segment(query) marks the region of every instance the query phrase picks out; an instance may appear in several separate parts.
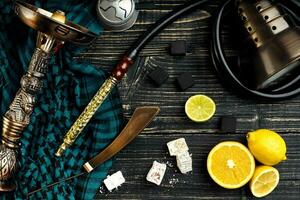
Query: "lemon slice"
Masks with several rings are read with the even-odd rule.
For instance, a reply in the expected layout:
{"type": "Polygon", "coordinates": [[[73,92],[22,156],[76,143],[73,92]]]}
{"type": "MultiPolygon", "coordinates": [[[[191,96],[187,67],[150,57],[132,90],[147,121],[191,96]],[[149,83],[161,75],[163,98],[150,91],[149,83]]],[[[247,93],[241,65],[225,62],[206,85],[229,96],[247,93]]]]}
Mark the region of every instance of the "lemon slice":
{"type": "Polygon", "coordinates": [[[185,111],[188,117],[192,120],[196,122],[204,122],[208,120],[214,115],[216,108],[216,106],[213,100],[210,98],[204,95],[194,95],[188,99],[185,105],[185,111]]]}
{"type": "Polygon", "coordinates": [[[250,187],[252,194],[256,197],[263,197],[269,194],[275,189],[279,182],[279,174],[278,170],[273,167],[269,166],[258,166],[255,170],[254,174],[250,183],[250,187]]]}
{"type": "Polygon", "coordinates": [[[238,188],[243,186],[250,180],[253,175],[255,168],[255,162],[254,158],[248,149],[242,144],[238,142],[230,141],[222,142],[215,146],[210,152],[208,156],[207,163],[207,167],[209,174],[214,181],[221,186],[225,188],[232,189],[238,188]]]}

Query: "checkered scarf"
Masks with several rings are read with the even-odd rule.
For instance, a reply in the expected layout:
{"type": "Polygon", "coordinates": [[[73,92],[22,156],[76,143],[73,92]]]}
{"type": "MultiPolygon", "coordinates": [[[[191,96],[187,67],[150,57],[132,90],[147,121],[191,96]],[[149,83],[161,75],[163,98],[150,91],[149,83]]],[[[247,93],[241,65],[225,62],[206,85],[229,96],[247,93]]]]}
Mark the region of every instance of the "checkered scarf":
{"type": "MultiPolygon", "coordinates": [[[[25,131],[21,139],[20,162],[20,169],[15,178],[17,185],[16,191],[10,194],[0,193],[0,199],[25,199],[28,192],[63,178],[82,172],[82,166],[88,159],[93,157],[109,144],[119,131],[121,123],[121,104],[116,90],[112,92],[72,147],[65,152],[61,158],[56,158],[54,154],[66,133],[73,123],[104,81],[106,77],[103,71],[90,65],[77,62],[72,59],[75,54],[79,52],[79,47],[67,44],[52,58],[42,92],[37,97],[37,103],[32,114],[30,124],[25,131]]],[[[20,78],[26,71],[35,46],[36,32],[20,22],[13,12],[11,0],[0,0],[0,114],[3,116],[19,87],[20,78]]],[[[112,165],[111,159],[88,175],[57,185],[51,189],[35,193],[28,199],[93,199],[97,189],[112,165]]],[[[100,33],[101,29],[93,18],[94,8],[96,1],[80,0],[36,0],[28,2],[50,11],[59,10],[65,11],[68,19],[89,28],[93,32],[100,33]]]]}

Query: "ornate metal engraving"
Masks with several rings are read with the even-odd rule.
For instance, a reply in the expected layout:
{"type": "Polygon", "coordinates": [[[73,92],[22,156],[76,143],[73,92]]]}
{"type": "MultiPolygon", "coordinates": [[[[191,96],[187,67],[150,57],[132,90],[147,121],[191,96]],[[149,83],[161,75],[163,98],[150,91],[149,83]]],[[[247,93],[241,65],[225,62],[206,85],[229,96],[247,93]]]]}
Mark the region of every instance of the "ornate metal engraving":
{"type": "Polygon", "coordinates": [[[28,70],[29,74],[31,74],[38,77],[42,77],[47,73],[48,67],[48,63],[50,55],[42,50],[38,48],[37,47],[32,57],[31,61],[29,65],[29,69],[28,70]]]}
{"type": "Polygon", "coordinates": [[[0,145],[0,191],[11,191],[15,189],[15,185],[12,183],[10,179],[12,175],[16,172],[18,166],[17,165],[16,153],[14,150],[7,148],[3,145],[0,145]]]}
{"type": "Polygon", "coordinates": [[[30,116],[33,110],[35,102],[35,97],[36,93],[40,91],[43,85],[42,81],[42,77],[44,77],[48,69],[49,54],[38,48],[36,48],[32,57],[27,74],[24,75],[21,80],[21,89],[17,93],[14,99],[5,115],[8,120],[28,125],[30,121],[30,116]]]}
{"type": "Polygon", "coordinates": [[[29,124],[30,118],[31,113],[32,113],[35,102],[35,100],[34,96],[30,94],[25,92],[21,89],[20,89],[16,95],[15,98],[9,108],[9,111],[4,115],[9,119],[16,122],[21,122],[27,124],[29,124]]]}
{"type": "Polygon", "coordinates": [[[1,179],[0,180],[6,180],[13,171],[15,170],[16,166],[16,156],[14,151],[10,149],[5,148],[4,145],[0,145],[0,175],[1,179]]]}
{"type": "MultiPolygon", "coordinates": [[[[13,101],[10,106],[3,119],[2,138],[2,143],[0,147],[0,191],[11,191],[15,189],[15,185],[13,182],[12,178],[15,173],[17,169],[16,156],[19,145],[22,132],[26,128],[30,121],[30,117],[34,107],[36,94],[40,91],[43,85],[42,79],[47,71],[48,67],[48,62],[50,53],[45,52],[39,48],[36,48],[31,60],[28,71],[21,79],[21,88],[17,93],[13,101]]],[[[53,37],[49,37],[48,43],[53,44],[55,40],[53,37]]]]}
{"type": "Polygon", "coordinates": [[[31,93],[35,93],[41,90],[41,89],[43,85],[42,79],[41,81],[40,79],[29,74],[27,74],[23,76],[21,80],[21,85],[22,89],[23,89],[27,92],[31,93]]]}

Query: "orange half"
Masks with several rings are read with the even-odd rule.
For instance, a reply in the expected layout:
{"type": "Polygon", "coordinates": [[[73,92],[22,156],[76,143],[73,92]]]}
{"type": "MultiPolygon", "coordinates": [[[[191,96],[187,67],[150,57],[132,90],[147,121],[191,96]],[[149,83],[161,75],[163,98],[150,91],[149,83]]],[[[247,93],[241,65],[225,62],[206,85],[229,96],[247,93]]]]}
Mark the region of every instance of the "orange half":
{"type": "Polygon", "coordinates": [[[246,146],[238,142],[230,141],[226,142],[222,142],[215,146],[210,152],[208,156],[207,163],[207,167],[209,174],[214,181],[221,186],[225,188],[232,189],[238,188],[244,186],[252,178],[255,168],[255,162],[254,158],[246,146]]]}

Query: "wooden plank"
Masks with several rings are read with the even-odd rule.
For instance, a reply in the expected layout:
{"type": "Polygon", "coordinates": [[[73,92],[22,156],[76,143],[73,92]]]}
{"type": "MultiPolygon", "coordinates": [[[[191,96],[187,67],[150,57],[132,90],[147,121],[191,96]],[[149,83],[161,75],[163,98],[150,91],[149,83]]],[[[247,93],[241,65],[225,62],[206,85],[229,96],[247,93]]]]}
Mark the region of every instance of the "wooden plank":
{"type": "MultiPolygon", "coordinates": [[[[115,164],[111,173],[121,170],[127,182],[117,190],[111,193],[102,189],[103,194],[98,194],[96,199],[120,199],[124,200],[141,199],[176,199],[180,200],[185,199],[251,199],[253,198],[248,188],[248,185],[240,189],[233,190],[223,189],[212,181],[206,169],[206,162],[207,156],[212,147],[221,141],[228,140],[240,141],[245,144],[245,134],[232,135],[214,134],[185,134],[185,138],[192,154],[193,162],[193,170],[192,174],[184,175],[179,173],[176,164],[175,158],[168,155],[168,151],[166,145],[168,141],[178,138],[178,135],[170,135],[142,134],[122,151],[117,155],[115,164]],[[167,172],[160,187],[147,182],[145,178],[154,160],[168,164],[167,172]]],[[[265,199],[298,199],[300,195],[300,171],[299,173],[300,164],[299,160],[300,156],[300,135],[288,134],[283,136],[288,145],[287,161],[283,162],[276,166],[280,173],[280,182],[275,191],[265,199]]]]}
{"type": "MultiPolygon", "coordinates": [[[[117,155],[113,171],[121,170],[127,181],[119,190],[112,193],[97,194],[96,199],[122,199],[126,200],[143,199],[253,199],[248,187],[236,190],[226,190],[216,185],[210,178],[206,170],[205,160],[210,149],[221,140],[237,140],[245,143],[245,133],[250,130],[260,128],[270,128],[282,133],[287,142],[288,150],[288,160],[278,166],[281,176],[280,186],[266,199],[299,199],[300,193],[300,149],[299,145],[300,139],[300,129],[299,125],[300,117],[300,97],[290,100],[275,102],[260,101],[244,97],[234,92],[232,88],[225,87],[216,75],[211,61],[209,49],[213,14],[224,0],[213,0],[204,11],[200,9],[185,16],[169,26],[160,34],[143,50],[135,68],[131,70],[127,77],[119,86],[120,94],[123,100],[124,114],[127,119],[136,107],[144,105],[157,105],[161,107],[161,112],[150,126],[144,130],[143,134],[129,146],[117,155]],[[166,142],[182,136],[186,138],[193,154],[194,166],[194,172],[189,175],[183,175],[179,173],[176,167],[169,167],[161,188],[146,182],[145,177],[153,161],[169,162],[168,166],[175,165],[175,158],[171,158],[167,153],[166,142]],[[214,99],[217,105],[217,112],[213,119],[205,123],[193,123],[184,114],[184,104],[189,96],[200,93],[208,95],[214,99]],[[185,40],[191,45],[192,54],[185,57],[173,57],[168,55],[168,46],[170,42],[177,40],[185,40]],[[235,115],[238,119],[236,134],[215,134],[218,130],[220,117],[226,115],[235,115]],[[168,81],[161,87],[157,89],[148,79],[146,74],[158,66],[164,68],[170,75],[168,81]],[[181,73],[189,71],[195,79],[195,86],[184,92],[179,91],[174,81],[181,73]],[[132,86],[132,90],[128,90],[132,76],[138,68],[138,79],[132,86]],[[203,16],[210,17],[203,20],[203,16]]],[[[109,71],[132,42],[153,23],[162,16],[187,0],[169,0],[165,1],[154,1],[155,7],[142,10],[136,24],[129,30],[121,33],[105,32],[84,52],[75,58],[95,65],[109,71]]],[[[226,54],[230,57],[234,57],[236,53],[231,42],[233,37],[226,30],[223,37],[228,41],[224,44],[226,54]]],[[[154,2],[151,0],[141,0],[138,2],[154,2]]]]}

